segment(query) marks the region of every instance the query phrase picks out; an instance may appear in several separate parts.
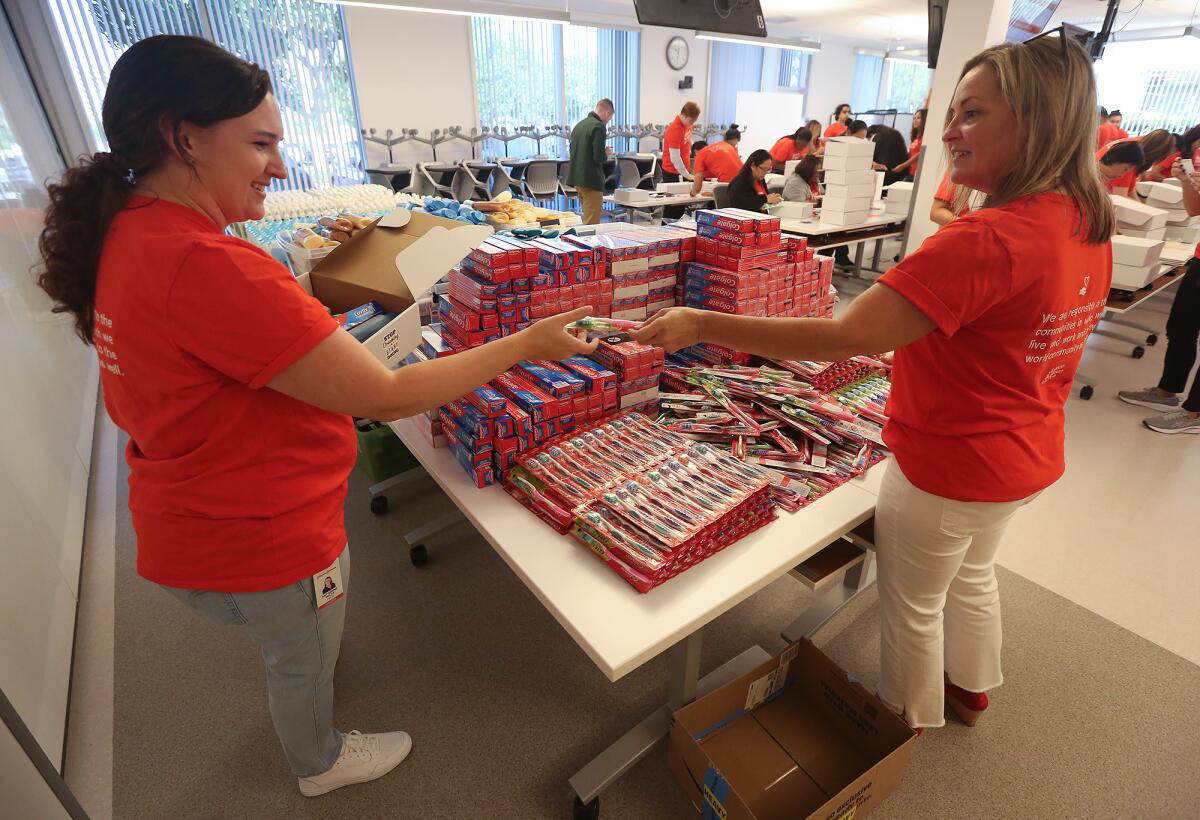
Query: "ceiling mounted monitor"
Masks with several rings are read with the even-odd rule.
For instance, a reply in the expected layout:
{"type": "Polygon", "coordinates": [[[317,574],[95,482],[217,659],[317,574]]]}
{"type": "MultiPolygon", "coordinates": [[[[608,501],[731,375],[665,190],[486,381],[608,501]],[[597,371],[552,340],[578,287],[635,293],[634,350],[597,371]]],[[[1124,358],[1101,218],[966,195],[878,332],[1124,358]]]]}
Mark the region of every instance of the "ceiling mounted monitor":
{"type": "Polygon", "coordinates": [[[1061,0],[1014,0],[1010,17],[1006,38],[1007,42],[1023,42],[1043,32],[1046,26],[1060,5],[1061,0]]]}
{"type": "Polygon", "coordinates": [[[766,37],[767,31],[759,0],[634,0],[638,20],[640,24],[755,37],[766,37]]]}

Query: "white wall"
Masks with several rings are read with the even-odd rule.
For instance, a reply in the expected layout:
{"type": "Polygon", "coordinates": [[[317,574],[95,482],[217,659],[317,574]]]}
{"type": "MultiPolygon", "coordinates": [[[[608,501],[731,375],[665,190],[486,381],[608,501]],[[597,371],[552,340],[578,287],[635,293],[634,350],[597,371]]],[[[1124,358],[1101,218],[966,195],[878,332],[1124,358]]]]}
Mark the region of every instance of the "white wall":
{"type": "Polygon", "coordinates": [[[832,113],[838,105],[849,101],[852,86],[855,61],[854,46],[836,43],[824,42],[820,51],[812,55],[808,84],[808,97],[805,104],[806,118],[819,120],[823,126],[830,122],[832,113]]]}
{"type": "MultiPolygon", "coordinates": [[[[706,122],[708,68],[709,64],[709,41],[695,39],[694,31],[654,27],[643,27],[640,36],[640,60],[639,103],[641,123],[669,124],[688,100],[696,101],[702,110],[700,121],[706,122]],[[667,43],[675,36],[682,36],[689,44],[689,61],[682,71],[672,71],[666,60],[667,43]],[[693,76],[693,89],[679,90],[678,83],[687,75],[693,76]]],[[[647,140],[643,145],[647,149],[660,147],[657,141],[647,140]]]]}
{"type": "MultiPolygon", "coordinates": [[[[448,126],[478,127],[478,118],[474,92],[475,83],[470,44],[470,17],[345,6],[344,10],[363,128],[375,128],[380,137],[386,129],[416,129],[426,138],[434,128],[445,130],[448,126]]],[[[422,143],[406,142],[394,147],[395,162],[407,164],[433,159],[430,147],[422,143]]],[[[438,161],[470,157],[470,144],[458,139],[438,145],[438,161]]],[[[368,167],[387,161],[386,147],[367,141],[368,167]]]]}

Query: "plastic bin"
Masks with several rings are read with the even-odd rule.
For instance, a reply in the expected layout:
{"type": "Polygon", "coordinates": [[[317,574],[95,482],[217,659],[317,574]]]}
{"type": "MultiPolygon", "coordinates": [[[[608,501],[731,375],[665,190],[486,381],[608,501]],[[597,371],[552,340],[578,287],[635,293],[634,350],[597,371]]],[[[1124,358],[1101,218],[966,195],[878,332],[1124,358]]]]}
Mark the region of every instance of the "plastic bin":
{"type": "Polygon", "coordinates": [[[276,244],[284,251],[290,263],[294,275],[298,277],[311,272],[316,263],[330,254],[338,246],[332,246],[315,249],[306,249],[287,240],[281,234],[276,240],[276,244]]]}
{"type": "Polygon", "coordinates": [[[375,421],[357,420],[355,424],[358,450],[358,464],[368,475],[374,483],[379,483],[419,465],[417,460],[394,433],[385,425],[375,421]]]}

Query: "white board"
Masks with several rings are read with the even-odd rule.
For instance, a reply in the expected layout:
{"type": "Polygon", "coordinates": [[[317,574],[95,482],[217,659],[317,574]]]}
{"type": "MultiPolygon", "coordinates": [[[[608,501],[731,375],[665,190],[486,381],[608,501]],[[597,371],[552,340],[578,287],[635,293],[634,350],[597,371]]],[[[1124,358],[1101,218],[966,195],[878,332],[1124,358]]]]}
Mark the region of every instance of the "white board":
{"type": "Polygon", "coordinates": [[[747,158],[755,149],[769,150],[780,137],[792,134],[806,123],[804,115],[805,94],[792,92],[738,92],[736,104],[736,122],[747,129],[738,147],[742,157],[747,158]]]}

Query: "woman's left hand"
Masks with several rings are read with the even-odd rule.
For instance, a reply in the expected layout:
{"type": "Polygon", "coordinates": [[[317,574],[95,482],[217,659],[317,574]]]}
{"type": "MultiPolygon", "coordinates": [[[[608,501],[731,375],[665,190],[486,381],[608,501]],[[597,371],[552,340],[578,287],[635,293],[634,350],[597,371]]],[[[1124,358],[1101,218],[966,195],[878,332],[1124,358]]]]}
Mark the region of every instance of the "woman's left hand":
{"type": "Polygon", "coordinates": [[[659,311],[651,320],[630,334],[635,341],[663,348],[668,354],[702,341],[703,323],[702,311],[684,307],[674,307],[659,311]]]}

